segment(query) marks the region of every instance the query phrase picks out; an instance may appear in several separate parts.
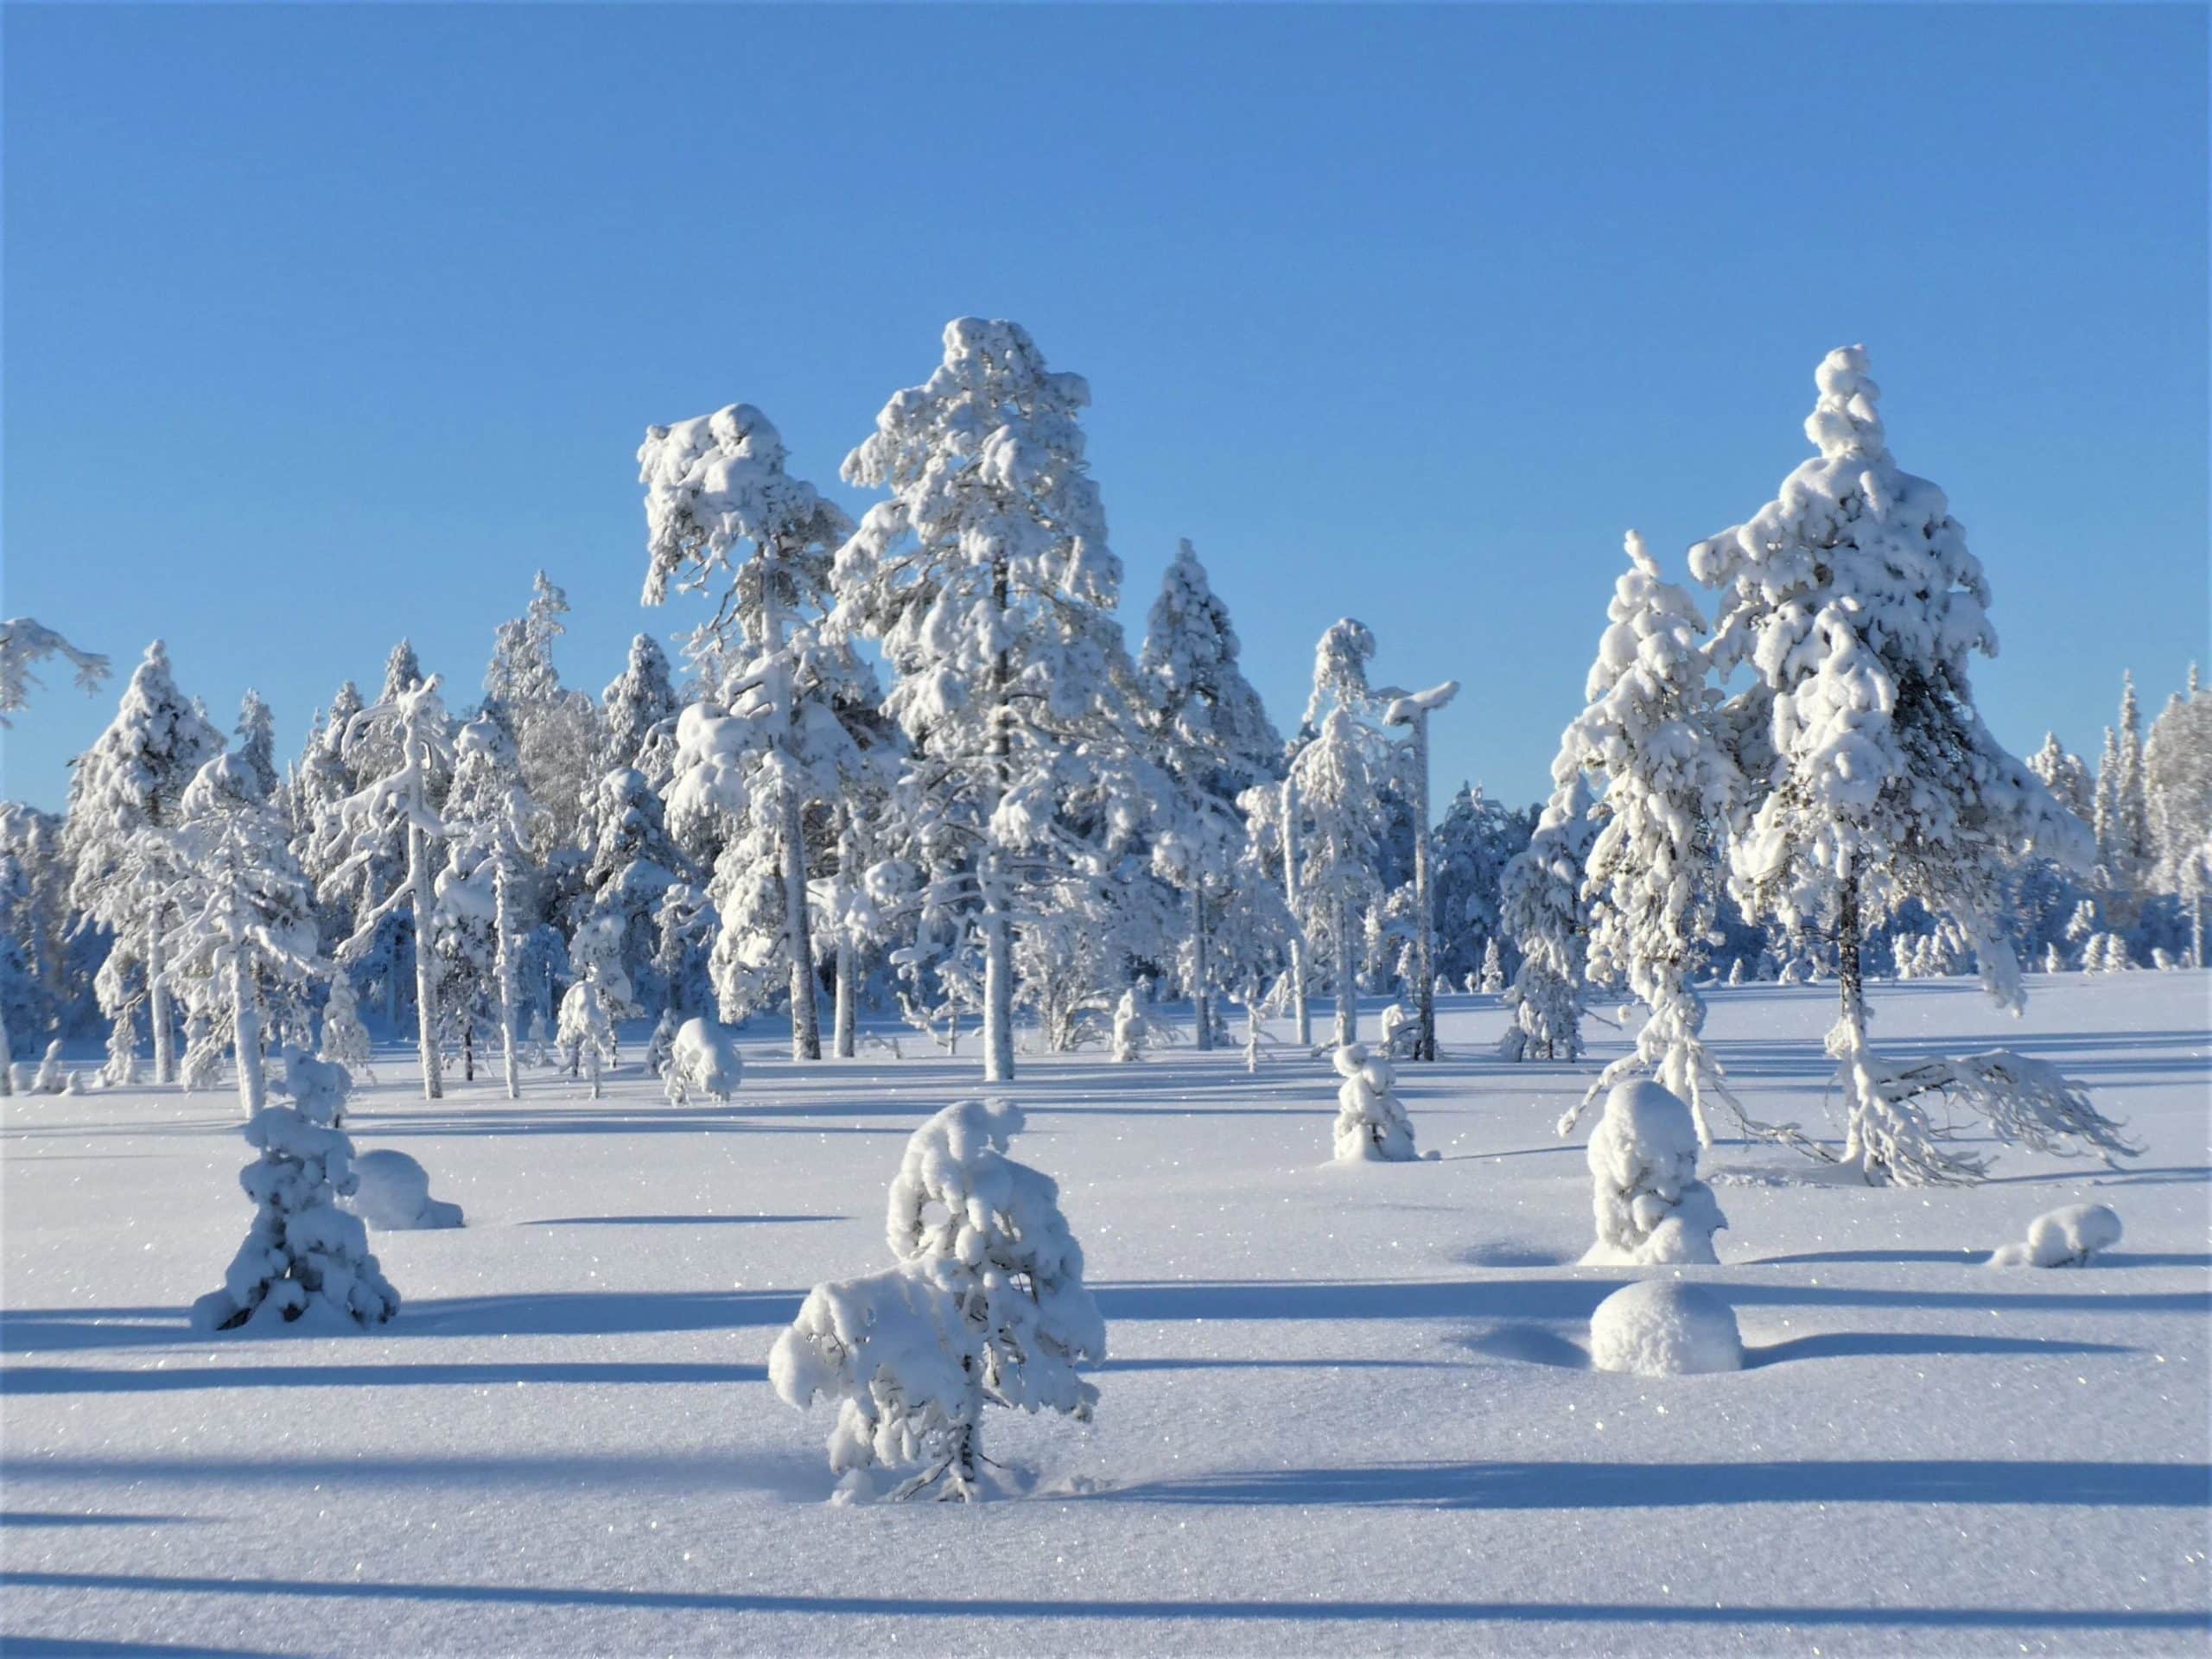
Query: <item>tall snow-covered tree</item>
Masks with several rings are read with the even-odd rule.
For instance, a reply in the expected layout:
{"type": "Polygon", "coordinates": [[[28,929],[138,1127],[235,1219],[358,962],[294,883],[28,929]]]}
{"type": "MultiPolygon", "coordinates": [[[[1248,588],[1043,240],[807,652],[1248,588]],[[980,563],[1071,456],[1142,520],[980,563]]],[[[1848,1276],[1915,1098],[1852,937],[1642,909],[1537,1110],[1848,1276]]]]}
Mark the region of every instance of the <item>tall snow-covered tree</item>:
{"type": "Polygon", "coordinates": [[[1582,899],[1585,865],[1597,830],[1589,816],[1593,793],[1573,752],[1564,747],[1553,765],[1554,789],[1528,845],[1508,862],[1500,879],[1501,928],[1517,947],[1521,961],[1503,998],[1516,1016],[1501,1043],[1501,1053],[1510,1059],[1574,1060],[1583,1053],[1581,1024],[1587,954],[1587,918],[1582,899]]]}
{"type": "MultiPolygon", "coordinates": [[[[116,715],[89,750],[77,759],[70,791],[64,844],[73,864],[71,900],[73,910],[111,931],[114,939],[106,982],[115,996],[135,1002],[124,970],[142,969],[152,1031],[156,1083],[175,1083],[175,1020],[162,949],[168,920],[161,884],[158,841],[145,833],[174,829],[183,791],[200,766],[223,747],[221,737],[175,683],[164,645],[151,643],[123,694],[116,715]]],[[[111,999],[105,1005],[111,1019],[121,1004],[111,999]]]]}
{"type": "Polygon", "coordinates": [[[1987,613],[1991,589],[1939,487],[1899,469],[1889,451],[1863,349],[1834,351],[1818,369],[1819,401],[1804,429],[1817,450],[1752,518],[1691,549],[1694,574],[1722,593],[1714,655],[1721,673],[1747,664],[1756,677],[1739,703],[1751,766],[1756,806],[1735,849],[1732,877],[1747,913],[1827,932],[1837,946],[1841,1013],[1830,1047],[1840,1058],[1851,1117],[1846,1158],[1871,1182],[1945,1179],[1947,1156],[1909,1121],[1867,1058],[1860,948],[1865,934],[1910,899],[1955,919],[1974,942],[1985,984],[2002,1006],[2018,1009],[2024,997],[2016,957],[1999,921],[2012,868],[2030,853],[2086,866],[2091,851],[2084,830],[2026,766],[1999,747],[1974,708],[1967,660],[1998,648],[1987,613]]]}
{"type": "Polygon", "coordinates": [[[1337,707],[1324,716],[1318,736],[1300,752],[1290,768],[1302,823],[1297,842],[1299,918],[1303,936],[1330,958],[1337,1005],[1335,1041],[1339,1047],[1357,1042],[1358,954],[1367,909],[1382,897],[1376,867],[1379,843],[1376,830],[1376,781],[1372,746],[1347,708],[1337,707]]]}
{"type": "Polygon", "coordinates": [[[629,1001],[640,1012],[668,1006],[659,964],[658,912],[669,888],[691,878],[690,865],[668,832],[664,804],[640,771],[626,766],[607,772],[584,802],[579,831],[587,855],[578,919],[601,923],[613,931],[621,979],[631,988],[629,1001]]]}
{"type": "Polygon", "coordinates": [[[639,632],[632,639],[625,671],[603,690],[601,707],[602,745],[599,763],[600,772],[639,766],[653,733],[675,719],[681,703],[672,684],[667,656],[652,634],[639,632]]]}
{"type": "Polygon", "coordinates": [[[2132,674],[2125,672],[2117,732],[2117,769],[2113,794],[2116,866],[2113,873],[2116,882],[2131,895],[2141,894],[2152,858],[2146,789],[2145,737],[2139,702],[2132,674]]]}
{"type": "Polygon", "coordinates": [[[541,569],[534,576],[532,595],[524,616],[499,625],[484,683],[486,696],[505,706],[510,716],[524,785],[544,812],[543,833],[564,836],[573,830],[583,796],[598,777],[601,740],[597,707],[587,694],[563,686],[553,658],[555,644],[566,629],[560,619],[571,609],[564,591],[541,569]]]}
{"type": "Polygon", "coordinates": [[[1479,982],[1497,954],[1503,990],[1499,900],[1503,868],[1531,838],[1536,815],[1534,809],[1510,809],[1488,799],[1479,786],[1463,784],[1431,834],[1434,906],[1438,939],[1436,969],[1456,986],[1473,975],[1479,982]]]}
{"type": "Polygon", "coordinates": [[[263,986],[306,983],[320,967],[313,896],[290,849],[283,820],[262,792],[265,779],[245,752],[218,754],[200,769],[181,798],[178,823],[167,850],[175,873],[163,895],[162,912],[172,918],[162,950],[167,972],[203,982],[213,1023],[231,1034],[241,1107],[249,1118],[264,1107],[263,986]]]}
{"type": "Polygon", "coordinates": [[[1151,699],[1147,721],[1161,751],[1162,768],[1177,785],[1173,814],[1154,838],[1153,867],[1185,895],[1189,925],[1178,971],[1194,1003],[1197,1047],[1205,1052],[1214,1046],[1217,993],[1234,982],[1215,960],[1217,916],[1236,875],[1247,835],[1238,800],[1246,789],[1281,778],[1282,741],[1239,665],[1240,645],[1224,603],[1216,595],[1190,542],[1183,540],[1150,613],[1138,666],[1151,699]]]}
{"type": "Polygon", "coordinates": [[[1640,537],[1631,530],[1624,541],[1630,568],[1618,578],[1586,692],[1589,705],[1563,735],[1563,751],[1604,789],[1592,813],[1599,828],[1585,865],[1589,976],[1605,982],[1623,978],[1649,1012],[1631,1051],[1610,1065],[1560,1126],[1563,1134],[1599,1096],[1640,1070],[1690,1107],[1700,1145],[1712,1145],[1707,1096],[1732,1104],[1719,1067],[1701,1040],[1706,1006],[1692,982],[1706,952],[1723,883],[1723,853],[1731,821],[1745,796],[1744,781],[1715,709],[1719,700],[1704,647],[1707,623],[1688,591],[1664,578],[1640,537]]]}
{"type": "Polygon", "coordinates": [[[723,664],[715,707],[679,721],[672,803],[680,839],[696,846],[702,820],[720,820],[723,843],[710,889],[723,924],[715,962],[724,1018],[735,1020],[765,998],[762,968],[779,963],[789,999],[794,1058],[822,1058],[810,887],[809,813],[823,826],[817,838],[830,856],[849,847],[849,804],[886,759],[872,674],[842,635],[824,628],[833,556],[852,528],[842,512],[786,469],[787,452],[775,427],[753,405],[734,404],[710,416],[650,429],[639,454],[649,532],[645,603],[661,603],[670,588],[712,594],[716,609],[694,640],[694,657],[723,664]],[[769,869],[779,903],[767,904],[769,869]]]}
{"type": "Polygon", "coordinates": [[[447,837],[447,864],[436,880],[437,916],[434,944],[442,967],[441,997],[448,1020],[461,1027],[466,1064],[472,1077],[474,1030],[496,1023],[500,1037],[503,1077],[508,1098],[518,1098],[523,998],[518,974],[524,940],[534,927],[537,872],[528,849],[538,837],[539,809],[528,795],[505,706],[494,700],[461,728],[455,738],[453,780],[441,814],[447,837]]]}
{"type": "Polygon", "coordinates": [[[57,632],[26,616],[0,622],[0,730],[9,727],[8,716],[27,709],[31,690],[40,683],[34,670],[41,662],[58,656],[70,665],[76,684],[88,694],[96,692],[110,676],[110,662],[105,655],[79,648],[57,632]]]}
{"type": "Polygon", "coordinates": [[[2094,787],[2088,768],[2081,757],[2065,749],[2054,733],[2047,733],[2043,747],[2025,763],[2063,807],[2086,823],[2091,822],[2094,813],[2094,787]]]}
{"type": "Polygon", "coordinates": [[[274,753],[274,716],[269,706],[256,690],[250,689],[244,693],[235,732],[236,744],[232,751],[244,770],[238,782],[251,789],[253,799],[268,804],[276,800],[280,782],[274,753]]]}
{"type": "Polygon", "coordinates": [[[2153,862],[2150,878],[2156,891],[2173,897],[2186,907],[2190,920],[2190,964],[2204,966],[2204,902],[2212,884],[2212,698],[2177,695],[2154,723],[2145,747],[2145,774],[2153,862]]]}
{"type": "Polygon", "coordinates": [[[1090,394],[1081,376],[1050,370],[1028,333],[1015,323],[963,318],[946,326],[942,362],[925,384],[894,394],[842,469],[848,483],[888,491],[836,558],[833,631],[876,639],[896,680],[884,706],[912,742],[908,798],[926,815],[908,836],[937,849],[932,886],[982,940],[985,1077],[1001,1081],[1014,1077],[1014,930],[1025,917],[1092,901],[1097,876],[1138,830],[1165,784],[1142,758],[1135,718],[1135,671],[1113,613],[1122,579],[1077,419],[1090,394]]]}
{"type": "Polygon", "coordinates": [[[378,741],[392,770],[374,775],[340,808],[340,819],[353,850],[325,879],[325,890],[345,886],[374,861],[393,839],[403,839],[406,852],[404,879],[392,881],[387,893],[357,918],[354,933],[339,947],[340,961],[349,962],[369,947],[385,917],[406,910],[415,932],[418,1052],[426,1099],[442,1097],[436,970],[429,944],[435,915],[435,851],[446,837],[434,792],[451,774],[454,756],[448,721],[435,676],[357,714],[348,724],[347,751],[378,741]]]}

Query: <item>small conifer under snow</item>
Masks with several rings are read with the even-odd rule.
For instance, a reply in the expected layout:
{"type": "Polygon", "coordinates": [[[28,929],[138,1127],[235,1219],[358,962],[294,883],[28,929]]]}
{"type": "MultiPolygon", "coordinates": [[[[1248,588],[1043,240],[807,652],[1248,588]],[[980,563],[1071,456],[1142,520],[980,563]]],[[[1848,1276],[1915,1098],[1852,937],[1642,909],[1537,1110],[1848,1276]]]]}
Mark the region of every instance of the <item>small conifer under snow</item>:
{"type": "Polygon", "coordinates": [[[2087,1266],[2094,1256],[2119,1242],[2123,1233],[2120,1218],[2110,1207],[2101,1205],[2079,1205],[2063,1207],[2039,1216],[2030,1224],[2025,1243],[2004,1245],[1990,1257],[1989,1266],[2048,1268],[2087,1266]]]}
{"type": "Polygon", "coordinates": [[[1334,1057],[1335,1068],[1344,1081],[1338,1091],[1339,1110],[1334,1130],[1335,1159],[1339,1162],[1409,1161],[1417,1158],[1413,1131],[1403,1107],[1394,1093],[1395,1071],[1386,1059],[1371,1054],[1363,1044],[1340,1046],[1334,1057]]]}
{"type": "Polygon", "coordinates": [[[1653,1081],[1640,1079],[1617,1084],[1608,1096],[1603,1118],[1591,1137],[1586,1154],[1592,1180],[1597,1241],[1583,1259],[1585,1265],[1644,1265],[1716,1262],[1712,1235],[1727,1224],[1710,1189],[1696,1178],[1700,1141],[1690,1109],[1679,1097],[1653,1081]]]}
{"type": "Polygon", "coordinates": [[[343,1132],[318,1121],[332,1081],[319,1064],[295,1050],[287,1052],[288,1076],[297,1105],[264,1105],[245,1127],[246,1140],[260,1154],[241,1172],[240,1185],[257,1205],[256,1219],[226,1275],[223,1287],[197,1300],[191,1313],[194,1329],[208,1333],[250,1325],[266,1330],[307,1318],[311,1324],[378,1325],[395,1315],[400,1300],[367,1249],[364,1224],[336,1202],[356,1191],[352,1141],[343,1132]]]}
{"type": "Polygon", "coordinates": [[[1056,1183],[1004,1154],[1024,1116],[1009,1103],[968,1101],[944,1109],[914,1132],[888,1196],[886,1235],[899,1265],[885,1273],[816,1287],[770,1355],[770,1377],[780,1397],[802,1409],[818,1394],[840,1402],[838,1422],[829,1441],[831,1469],[847,1478],[842,1495],[855,1494],[862,1472],[876,1465],[916,1471],[889,1494],[904,1499],[942,1483],[938,1496],[968,1500],[977,1495],[981,1419],[987,1402],[1089,1420],[1098,1393],[1075,1369],[1105,1354],[1104,1323],[1083,1279],[1083,1255],[1059,1210],[1056,1183]]]}

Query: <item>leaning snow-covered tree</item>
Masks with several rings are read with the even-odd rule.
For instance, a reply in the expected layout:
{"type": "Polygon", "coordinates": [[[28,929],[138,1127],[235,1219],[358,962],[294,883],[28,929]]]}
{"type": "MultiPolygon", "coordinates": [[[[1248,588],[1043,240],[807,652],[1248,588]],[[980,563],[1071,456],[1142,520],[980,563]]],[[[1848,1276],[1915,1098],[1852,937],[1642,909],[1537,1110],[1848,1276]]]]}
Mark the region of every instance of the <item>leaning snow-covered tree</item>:
{"type": "MultiPolygon", "coordinates": [[[[327,1093],[302,1079],[291,1091],[299,1106],[263,1106],[245,1125],[245,1137],[260,1156],[241,1172],[240,1184],[257,1205],[256,1217],[219,1289],[196,1300],[190,1319],[195,1332],[213,1332],[247,1327],[267,1332],[304,1319],[309,1330],[381,1325],[397,1313],[400,1300],[368,1249],[365,1224],[336,1202],[357,1189],[352,1141],[344,1133],[299,1109],[327,1093]]],[[[319,1065],[292,1050],[287,1062],[319,1065]]]]}
{"type": "Polygon", "coordinates": [[[1583,1052],[1581,1025],[1587,941],[1582,895],[1586,860],[1596,832],[1589,817],[1592,798],[1587,779],[1571,750],[1564,747],[1552,766],[1554,786],[1528,846],[1508,862],[1501,877],[1500,925],[1519,947],[1520,964],[1503,997],[1516,1017],[1501,1042],[1500,1052],[1507,1059],[1574,1060],[1583,1052]]]}
{"type": "Polygon", "coordinates": [[[183,791],[200,766],[223,747],[221,737],[175,684],[162,642],[150,644],[122,696],[116,715],[90,749],[76,760],[63,844],[73,865],[71,904],[75,912],[112,932],[111,971],[102,974],[110,1017],[141,995],[129,969],[141,969],[152,1031],[156,1082],[167,1084],[177,1081],[171,989],[162,945],[168,924],[160,874],[160,836],[147,835],[174,828],[183,791]]]}
{"type": "Polygon", "coordinates": [[[1085,462],[1077,414],[1090,398],[1081,376],[1050,371],[1027,331],[1011,322],[960,318],[945,327],[942,363],[925,385],[898,392],[878,414],[876,432],[849,456],[842,472],[849,483],[889,491],[836,557],[832,635],[874,638],[896,679],[884,706],[912,742],[906,798],[927,816],[906,837],[926,847],[930,890],[982,943],[985,1077],[1000,1081],[1014,1076],[1014,929],[1027,917],[1100,902],[1099,880],[1167,791],[1136,731],[1135,671],[1114,616],[1122,569],[1107,545],[1103,507],[1085,462]]]}
{"type": "Polygon", "coordinates": [[[1624,540],[1630,568],[1618,578],[1586,690],[1588,705],[1563,736],[1563,751],[1604,790],[1592,814],[1599,827],[1585,863],[1589,978],[1606,983],[1623,979],[1649,1012],[1632,1049],[1611,1064],[1558,1126],[1564,1135],[1598,1096],[1641,1071],[1690,1108],[1700,1146],[1713,1143],[1707,1103],[1725,1104],[1745,1128],[1767,1138],[1796,1138],[1794,1128],[1772,1129],[1747,1119],[1701,1038],[1707,1008],[1692,981],[1706,957],[1723,887],[1723,854],[1728,830],[1745,794],[1704,647],[1707,624],[1688,592],[1663,577],[1640,537],[1631,531],[1624,540]]]}
{"type": "Polygon", "coordinates": [[[393,770],[374,776],[340,807],[340,821],[353,850],[323,880],[325,892],[344,889],[396,839],[404,839],[406,850],[405,879],[393,880],[386,895],[356,918],[355,932],[338,947],[339,960],[349,963],[367,949],[386,917],[406,910],[418,943],[416,956],[418,1047],[425,1098],[442,1096],[439,1056],[439,1020],[435,962],[426,943],[430,937],[435,905],[434,851],[446,836],[431,793],[438,780],[450,777],[454,757],[448,719],[435,675],[356,715],[349,724],[347,749],[373,742],[393,770]]]}
{"type": "Polygon", "coordinates": [[[1024,1117],[1011,1103],[968,1101],[946,1108],[914,1133],[888,1197],[886,1235],[899,1265],[888,1273],[816,1287],[771,1352],[770,1377],[781,1398],[803,1409],[817,1394],[839,1402],[839,1420],[830,1442],[831,1465],[854,1491],[858,1473],[877,1465],[915,1469],[889,1496],[905,1499],[941,1483],[940,1497],[968,1500],[978,1494],[982,1414],[987,1403],[1090,1420],[1098,1393],[1077,1368],[1105,1357],[1104,1322],[1083,1278],[1084,1255],[1060,1210],[1053,1180],[1005,1154],[1024,1117]]]}
{"type": "Polygon", "coordinates": [[[235,753],[218,755],[203,766],[181,798],[179,826],[168,837],[165,861],[175,873],[161,896],[160,911],[172,918],[162,952],[168,973],[200,982],[212,1021],[231,1033],[241,1108],[250,1118],[267,1104],[264,1068],[264,987],[307,984],[320,967],[313,897],[290,850],[283,819],[259,793],[264,780],[248,760],[235,753]]]}
{"type": "Polygon", "coordinates": [[[1967,659],[1996,652],[1987,582],[1938,486],[1902,471],[1890,454],[1863,349],[1834,351],[1818,369],[1819,401],[1804,429],[1820,454],[1800,465],[1757,516],[1691,549],[1693,573],[1722,592],[1714,654],[1722,674],[1747,663],[1756,677],[1735,705],[1756,805],[1733,852],[1732,878],[1746,914],[1827,934],[1836,944],[1841,1008],[1829,1046],[1839,1059],[1850,1121],[1845,1159],[1871,1183],[1970,1179],[1973,1164],[1947,1153],[1893,1084],[1895,1071],[1867,1052],[1860,950],[1863,936],[1910,899],[1954,919],[1973,941],[1985,985],[2000,1005],[2018,1011],[2025,994],[2001,916],[2010,876],[2020,858],[2034,854],[2085,868],[2092,853],[2084,828],[1989,732],[1974,705],[1967,659]]]}
{"type": "Polygon", "coordinates": [[[1224,603],[1216,595],[1190,542],[1185,539],[1169,566],[1150,614],[1138,666],[1150,699],[1146,722],[1160,750],[1160,766],[1177,785],[1173,807],[1153,841],[1152,866],[1184,895],[1189,921],[1176,966],[1194,1005],[1197,1047],[1206,1052],[1215,1046],[1217,995],[1234,982],[1217,960],[1217,915],[1235,880],[1248,837],[1238,800],[1245,790],[1281,778],[1282,740],[1239,664],[1240,644],[1224,603]]]}
{"type": "Polygon", "coordinates": [[[77,685],[90,695],[109,678],[110,664],[105,655],[79,649],[55,631],[29,617],[0,620],[0,730],[10,724],[7,716],[27,709],[31,690],[40,683],[34,670],[42,661],[57,656],[70,664],[77,685]]]}
{"type": "MultiPolygon", "coordinates": [[[[644,601],[660,604],[670,588],[710,594],[716,609],[692,641],[695,661],[721,666],[713,706],[688,710],[680,722],[670,808],[678,837],[689,847],[720,842],[709,890],[722,920],[714,964],[723,1017],[734,1022],[766,1001],[777,978],[788,994],[794,1058],[822,1058],[810,887],[809,813],[824,825],[817,839],[831,853],[851,849],[852,808],[889,759],[872,674],[843,635],[823,628],[833,556],[852,528],[849,519],[810,484],[786,472],[786,450],[774,425],[751,404],[733,404],[710,416],[650,429],[638,455],[645,493],[649,563],[644,601]]],[[[849,974],[853,958],[842,953],[836,959],[849,974]]]]}

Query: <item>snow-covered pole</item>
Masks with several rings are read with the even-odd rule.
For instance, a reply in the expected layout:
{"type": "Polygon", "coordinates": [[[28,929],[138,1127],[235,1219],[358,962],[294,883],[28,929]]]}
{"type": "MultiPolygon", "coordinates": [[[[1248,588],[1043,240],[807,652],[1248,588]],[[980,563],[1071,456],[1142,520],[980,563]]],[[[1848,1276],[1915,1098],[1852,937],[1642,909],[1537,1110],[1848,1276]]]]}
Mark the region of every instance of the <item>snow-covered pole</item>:
{"type": "Polygon", "coordinates": [[[1209,919],[1205,881],[1202,876],[1193,881],[1192,891],[1193,939],[1193,1007],[1196,1022],[1195,1046],[1198,1052],[1211,1052],[1213,1046],[1212,1006],[1210,986],[1209,919]]]}
{"type": "MultiPolygon", "coordinates": [[[[1282,842],[1285,873],[1285,899],[1293,918],[1300,914],[1300,887],[1298,830],[1300,807],[1295,771],[1281,785],[1282,812],[1282,842]]],[[[1297,1045],[1303,1050],[1313,1046],[1303,929],[1294,921],[1289,936],[1289,969],[1297,1045]]]]}
{"type": "Polygon", "coordinates": [[[1459,690],[1459,682],[1448,681],[1428,690],[1394,700],[1385,715],[1385,725],[1406,725],[1410,728],[1413,804],[1415,826],[1414,874],[1416,918],[1414,944],[1417,1030],[1412,1058],[1430,1063],[1436,1060],[1433,906],[1431,893],[1428,716],[1449,703],[1459,690]]]}

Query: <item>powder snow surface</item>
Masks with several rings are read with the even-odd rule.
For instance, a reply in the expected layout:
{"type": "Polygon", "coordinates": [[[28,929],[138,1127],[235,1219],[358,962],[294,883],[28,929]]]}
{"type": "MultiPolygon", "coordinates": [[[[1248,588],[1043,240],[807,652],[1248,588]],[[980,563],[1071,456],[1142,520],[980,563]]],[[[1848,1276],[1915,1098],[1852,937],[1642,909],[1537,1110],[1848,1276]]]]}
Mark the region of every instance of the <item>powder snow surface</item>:
{"type": "MultiPolygon", "coordinates": [[[[1551,1127],[1619,1044],[1608,1028],[1586,1064],[1510,1065],[1491,1056],[1506,1017],[1492,995],[1443,1001],[1443,1064],[1398,1067],[1398,1089],[1440,1162],[1329,1166],[1332,1071],[1277,1046],[1252,1077],[1236,1052],[1024,1061],[1022,1158],[1056,1179],[1110,1337],[1096,1425],[993,1409],[984,1432],[1001,1494],[980,1506],[830,1507],[824,1408],[803,1416],[774,1399],[764,1362],[809,1286],[880,1267],[885,1192],[914,1126],[977,1088],[977,1053],[793,1067],[772,1024],[754,1023],[735,1099],[671,1109],[627,1041],[600,1102],[541,1071],[513,1103],[485,1080],[422,1102],[395,1047],[348,1115],[357,1146],[405,1150],[470,1224],[375,1238],[404,1305],[394,1323],[363,1335],[194,1337],[185,1310],[219,1279],[252,1214],[235,1180],[246,1154],[227,1092],[35,1096],[5,1103],[0,1625],[7,1654],[153,1651],[359,1655],[1194,1653],[2018,1654],[2206,1651],[2209,1380],[2207,977],[2147,973],[2043,978],[2017,1025],[1958,979],[1877,987],[1875,1036],[1886,1053],[1958,1053],[2001,1042],[2061,1064],[2149,1147],[2120,1170],[2005,1154],[1975,1191],[1866,1190],[1783,1151],[1723,1141],[1700,1167],[1729,1214],[1718,1266],[1679,1270],[1732,1305],[1747,1351],[1741,1373],[1653,1379],[1593,1370],[1583,1344],[1597,1304],[1648,1270],[1580,1267],[1592,1208],[1583,1150],[1551,1127]],[[2091,1201],[2121,1213],[2126,1241],[2078,1272],[2001,1274],[1981,1265],[2044,1211],[2091,1201]]],[[[1827,988],[1719,989],[1707,1035],[1748,1108],[1836,1133],[1819,1039],[1834,1016],[1827,988]]]]}

